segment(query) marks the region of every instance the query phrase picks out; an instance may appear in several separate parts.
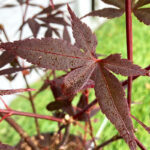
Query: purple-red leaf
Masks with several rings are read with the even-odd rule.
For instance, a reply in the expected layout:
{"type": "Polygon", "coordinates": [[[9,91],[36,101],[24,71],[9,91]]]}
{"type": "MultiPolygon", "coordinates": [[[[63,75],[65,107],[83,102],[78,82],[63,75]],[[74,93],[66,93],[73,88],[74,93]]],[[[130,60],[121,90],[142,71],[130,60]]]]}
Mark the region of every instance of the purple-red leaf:
{"type": "Polygon", "coordinates": [[[0,95],[9,95],[22,92],[34,91],[34,89],[33,89],[29,88],[31,89],[18,89],[4,90],[0,90],[0,95]]]}
{"type": "Polygon", "coordinates": [[[150,0],[138,0],[138,1],[135,6],[137,8],[141,7],[150,3],[150,0]]]}
{"type": "Polygon", "coordinates": [[[93,11],[84,16],[84,17],[89,16],[93,16],[104,17],[110,19],[117,17],[119,17],[123,15],[124,11],[120,9],[110,8],[103,8],[105,9],[97,10],[93,11]]]}
{"type": "Polygon", "coordinates": [[[10,52],[9,51],[5,51],[5,53],[4,51],[0,57],[0,68],[11,62],[15,59],[15,55],[14,55],[10,52]]]}
{"type": "Polygon", "coordinates": [[[31,18],[33,19],[28,19],[28,21],[27,21],[30,28],[32,32],[34,37],[37,37],[38,31],[39,33],[40,25],[34,20],[36,19],[31,18]]]}
{"type": "Polygon", "coordinates": [[[99,64],[97,64],[97,67],[93,75],[93,76],[95,83],[95,91],[96,97],[102,111],[107,117],[115,126],[116,128],[119,132],[121,136],[122,136],[129,146],[131,150],[136,150],[136,145],[133,128],[132,122],[130,118],[128,106],[127,101],[125,98],[125,94],[122,86],[116,77],[107,70],[102,66],[99,64]]]}
{"type": "Polygon", "coordinates": [[[150,127],[146,126],[145,124],[135,117],[136,116],[131,115],[131,117],[137,121],[150,135],[150,127]]]}
{"type": "Polygon", "coordinates": [[[84,54],[84,53],[80,51],[80,49],[75,46],[72,45],[66,41],[61,40],[59,39],[45,38],[40,40],[38,39],[28,39],[21,41],[17,41],[13,43],[7,42],[9,43],[2,43],[0,44],[0,48],[11,51],[21,57],[34,64],[36,64],[41,67],[51,69],[64,70],[72,68],[76,68],[85,65],[89,58],[90,57],[84,54]]]}
{"type": "Polygon", "coordinates": [[[138,19],[140,21],[147,25],[150,25],[150,8],[138,8],[140,9],[135,9],[134,12],[135,15],[138,19]]]}
{"type": "Polygon", "coordinates": [[[88,64],[87,65],[80,68],[74,70],[69,73],[64,79],[64,88],[63,86],[64,90],[63,88],[65,94],[68,95],[74,94],[81,90],[84,87],[91,76],[94,70],[96,65],[95,62],[92,62],[88,64]]]}
{"type": "Polygon", "coordinates": [[[62,109],[64,107],[70,107],[70,101],[62,100],[57,100],[53,102],[52,102],[47,105],[47,109],[50,111],[59,110],[57,109],[62,109]]]}
{"type": "Polygon", "coordinates": [[[71,16],[72,20],[72,28],[74,37],[76,41],[76,44],[77,46],[85,51],[90,51],[94,53],[97,45],[97,40],[95,35],[93,34],[92,33],[91,29],[84,23],[81,22],[79,18],[76,17],[76,16],[69,6],[68,4],[68,10],[71,16]]]}
{"type": "Polygon", "coordinates": [[[103,63],[104,67],[114,72],[115,73],[120,74],[126,76],[133,76],[142,75],[146,75],[148,71],[145,70],[140,68],[140,67],[134,64],[130,61],[126,59],[121,59],[121,55],[119,54],[113,54],[102,60],[101,61],[100,63],[103,63]]]}
{"type": "Polygon", "coordinates": [[[122,9],[125,10],[125,0],[101,0],[107,4],[113,5],[122,9]]]}

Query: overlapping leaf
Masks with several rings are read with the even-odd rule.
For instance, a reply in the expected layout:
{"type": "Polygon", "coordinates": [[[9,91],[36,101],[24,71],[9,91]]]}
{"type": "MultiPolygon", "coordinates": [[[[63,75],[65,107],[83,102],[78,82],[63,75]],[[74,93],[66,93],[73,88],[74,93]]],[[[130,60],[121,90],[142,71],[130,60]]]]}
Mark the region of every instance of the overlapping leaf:
{"type": "MultiPolygon", "coordinates": [[[[105,17],[109,19],[117,17],[119,17],[124,14],[125,8],[125,0],[101,0],[107,4],[113,5],[114,6],[118,8],[106,8],[94,11],[91,12],[84,16],[84,17],[89,16],[94,16],[105,17]]],[[[139,21],[140,21],[147,25],[150,25],[150,8],[141,8],[141,7],[146,5],[150,3],[150,0],[137,0],[139,1],[132,0],[131,2],[132,7],[132,11],[139,21]]]]}

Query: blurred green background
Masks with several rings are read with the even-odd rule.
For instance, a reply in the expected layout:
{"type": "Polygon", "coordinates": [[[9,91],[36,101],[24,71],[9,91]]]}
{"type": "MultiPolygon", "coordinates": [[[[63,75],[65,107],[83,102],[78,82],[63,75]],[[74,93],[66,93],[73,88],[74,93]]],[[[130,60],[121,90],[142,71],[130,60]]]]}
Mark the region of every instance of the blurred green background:
{"type": "MultiPolygon", "coordinates": [[[[95,31],[98,40],[97,53],[107,55],[114,53],[121,53],[123,58],[126,58],[126,43],[125,20],[125,16],[120,17],[122,18],[118,18],[110,20],[105,23],[95,31]]],[[[150,113],[149,109],[150,103],[150,79],[147,77],[140,77],[134,81],[133,86],[132,100],[138,104],[132,104],[132,114],[134,115],[143,122],[149,126],[150,122],[150,113]]],[[[144,67],[148,66],[150,63],[150,41],[149,43],[150,35],[150,27],[145,25],[141,23],[133,16],[133,49],[134,63],[144,67]]],[[[0,141],[4,143],[9,143],[7,144],[15,145],[19,141],[19,137],[17,133],[4,121],[0,123],[0,141]]],[[[54,100],[52,93],[48,89],[39,94],[35,100],[35,105],[38,113],[47,115],[51,115],[51,113],[47,111],[45,107],[50,101],[54,100]]],[[[12,116],[22,127],[26,132],[30,135],[36,134],[34,120],[33,118],[24,117],[16,116],[12,116]]],[[[20,97],[16,98],[11,104],[11,108],[17,110],[29,112],[33,112],[32,111],[29,101],[20,97]]],[[[150,149],[150,143],[149,145],[150,138],[149,134],[138,124],[133,120],[134,126],[137,129],[136,136],[144,145],[148,149],[150,149]]],[[[117,133],[117,132],[113,125],[109,121],[105,128],[102,132],[100,138],[97,142],[98,144],[108,139],[117,133]]],[[[41,132],[57,131],[57,123],[49,121],[43,120],[39,120],[40,128],[41,132]]],[[[113,143],[105,147],[104,146],[104,150],[127,150],[129,149],[127,145],[122,139],[118,141],[113,143]]],[[[105,117],[100,111],[98,114],[91,119],[93,120],[97,120],[96,123],[93,121],[94,134],[95,136],[103,121],[105,117]]],[[[78,134],[83,133],[82,128],[71,125],[71,132],[78,134]]],[[[38,89],[38,88],[43,83],[39,81],[32,85],[32,88],[38,89]]],[[[90,100],[94,100],[93,90],[90,95],[90,100]]],[[[74,102],[76,103],[79,98],[78,94],[74,102]]],[[[119,76],[120,79],[126,79],[119,76]]]]}

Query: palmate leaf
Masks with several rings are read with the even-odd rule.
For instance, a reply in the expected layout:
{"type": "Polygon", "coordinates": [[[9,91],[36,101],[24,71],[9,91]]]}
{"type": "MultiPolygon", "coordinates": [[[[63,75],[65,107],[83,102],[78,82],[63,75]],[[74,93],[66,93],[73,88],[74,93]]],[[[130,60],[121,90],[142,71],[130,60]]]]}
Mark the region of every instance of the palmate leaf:
{"type": "Polygon", "coordinates": [[[121,59],[121,55],[119,54],[114,54],[112,55],[111,55],[101,61],[101,63],[103,63],[105,68],[106,68],[112,71],[117,74],[120,74],[124,76],[130,76],[145,75],[149,72],[144,69],[140,69],[142,68],[134,64],[130,61],[126,59],[121,59]]]}
{"type": "Polygon", "coordinates": [[[133,127],[132,122],[130,118],[129,113],[127,101],[125,98],[125,94],[122,86],[116,77],[107,70],[100,64],[97,64],[97,67],[94,73],[95,89],[95,93],[99,104],[102,111],[107,117],[115,126],[119,132],[120,134],[128,144],[131,150],[136,150],[136,144],[134,136],[133,127]]]}
{"type": "MultiPolygon", "coordinates": [[[[125,96],[124,91],[120,83],[117,79],[109,70],[120,74],[128,76],[137,75],[145,75],[147,72],[129,61],[121,58],[119,54],[112,55],[102,60],[96,58],[95,50],[97,42],[95,35],[93,34],[88,26],[80,21],[80,19],[76,17],[69,6],[68,7],[72,20],[72,27],[74,36],[76,41],[76,45],[72,45],[68,42],[63,40],[58,39],[46,38],[40,40],[38,39],[31,39],[19,41],[12,43],[1,43],[0,48],[7,50],[12,53],[20,56],[24,58],[28,61],[38,65],[38,66],[50,69],[63,70],[69,69],[72,71],[64,77],[63,89],[66,94],[70,94],[72,99],[72,94],[74,94],[88,85],[88,81],[92,78],[95,83],[95,88],[96,97],[98,101],[102,111],[107,117],[115,126],[118,131],[128,144],[131,150],[136,150],[136,146],[133,129],[132,122],[130,118],[127,102],[125,96]]],[[[54,94],[55,98],[61,100],[69,95],[63,95],[60,85],[60,91],[54,94]]],[[[65,110],[68,111],[68,109],[65,110]]]]}
{"type": "Polygon", "coordinates": [[[13,43],[4,43],[0,44],[0,48],[11,51],[15,54],[21,57],[34,64],[36,64],[41,67],[51,69],[64,70],[72,68],[76,68],[82,66],[84,66],[89,58],[89,57],[84,54],[84,53],[80,51],[80,49],[75,46],[72,45],[66,41],[61,40],[59,39],[45,38],[41,40],[37,39],[29,39],[21,41],[17,41],[13,43]]]}

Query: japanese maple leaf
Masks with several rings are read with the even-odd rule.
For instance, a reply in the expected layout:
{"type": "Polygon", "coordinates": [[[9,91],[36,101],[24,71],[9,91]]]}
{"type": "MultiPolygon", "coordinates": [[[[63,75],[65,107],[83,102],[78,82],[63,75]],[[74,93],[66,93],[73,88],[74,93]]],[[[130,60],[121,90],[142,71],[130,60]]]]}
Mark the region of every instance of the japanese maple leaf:
{"type": "MultiPolygon", "coordinates": [[[[112,5],[116,7],[117,8],[106,8],[94,11],[91,12],[84,16],[84,17],[89,16],[94,16],[105,17],[109,19],[122,16],[125,11],[125,0],[102,0],[104,3],[112,5]]],[[[150,0],[133,0],[131,1],[132,5],[132,10],[133,14],[137,17],[137,19],[147,25],[150,25],[150,8],[141,8],[144,6],[148,4],[150,4],[150,0]]]]}
{"type": "Polygon", "coordinates": [[[76,93],[85,87],[86,87],[87,83],[91,79],[95,81],[95,94],[98,102],[102,111],[107,117],[114,125],[129,146],[131,150],[136,150],[136,143],[134,135],[133,127],[131,119],[129,113],[127,101],[125,97],[125,93],[123,88],[120,82],[112,73],[112,72],[126,76],[146,75],[147,71],[134,64],[126,59],[121,59],[121,56],[118,54],[111,55],[104,59],[98,59],[95,53],[97,42],[96,36],[92,33],[90,29],[86,24],[81,22],[79,18],[78,19],[69,6],[68,5],[68,9],[71,16],[72,21],[72,25],[73,35],[75,39],[75,44],[71,45],[68,41],[59,39],[46,38],[42,39],[27,39],[22,41],[18,41],[11,43],[1,43],[0,48],[10,51],[13,55],[17,55],[27,60],[28,61],[41,67],[58,70],[72,70],[64,78],[64,83],[63,90],[66,95],[72,95],[76,93]]]}

